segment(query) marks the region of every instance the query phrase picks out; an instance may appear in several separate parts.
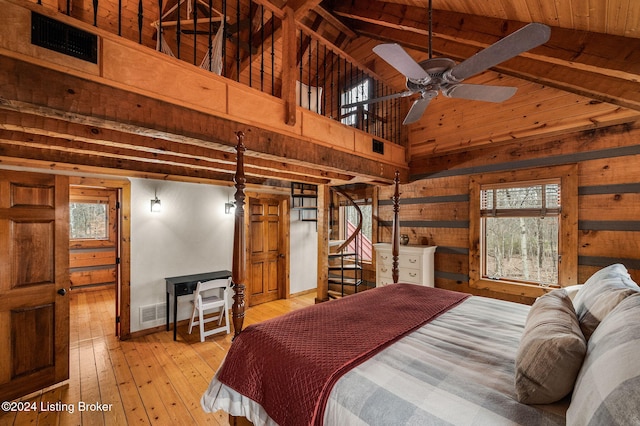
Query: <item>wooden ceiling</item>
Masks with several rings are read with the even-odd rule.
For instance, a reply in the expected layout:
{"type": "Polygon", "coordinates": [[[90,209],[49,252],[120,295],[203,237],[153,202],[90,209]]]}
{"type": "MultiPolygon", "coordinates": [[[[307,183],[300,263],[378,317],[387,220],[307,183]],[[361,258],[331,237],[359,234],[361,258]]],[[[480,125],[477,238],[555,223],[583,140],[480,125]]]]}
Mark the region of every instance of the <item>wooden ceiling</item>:
{"type": "MultiPolygon", "coordinates": [[[[432,101],[422,119],[409,127],[409,146],[412,159],[483,147],[488,144],[536,138],[636,121],[640,118],[640,2],[633,0],[498,0],[486,1],[464,0],[432,0],[432,55],[462,61],[530,22],[539,22],[551,26],[551,38],[547,43],[469,79],[467,83],[513,86],[518,88],[516,95],[504,103],[498,104],[447,98],[442,95],[432,101]]],[[[345,49],[362,64],[375,72],[399,90],[404,90],[404,77],[374,54],[371,49],[381,42],[397,42],[418,62],[428,57],[429,35],[428,0],[396,0],[382,1],[354,0],[346,2],[336,0],[323,2],[319,7],[326,9],[358,36],[350,40],[345,49]]]]}

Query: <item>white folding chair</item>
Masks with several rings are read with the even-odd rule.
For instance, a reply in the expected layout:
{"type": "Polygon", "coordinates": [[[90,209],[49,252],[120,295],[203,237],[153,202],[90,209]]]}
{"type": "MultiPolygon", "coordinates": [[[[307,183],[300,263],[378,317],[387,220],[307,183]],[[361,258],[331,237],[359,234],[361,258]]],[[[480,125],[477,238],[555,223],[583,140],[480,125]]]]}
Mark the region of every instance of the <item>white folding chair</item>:
{"type": "Polygon", "coordinates": [[[192,316],[189,325],[189,334],[191,334],[194,325],[199,325],[201,342],[204,342],[205,337],[223,331],[230,334],[230,329],[228,313],[229,308],[228,303],[228,293],[231,282],[231,278],[226,278],[202,282],[198,282],[194,295],[192,316]],[[218,319],[218,327],[205,331],[204,324],[218,319]],[[211,316],[205,319],[204,315],[215,308],[217,315],[211,316]],[[223,317],[226,323],[221,326],[223,317]],[[198,319],[196,319],[196,310],[198,314],[198,319]]]}

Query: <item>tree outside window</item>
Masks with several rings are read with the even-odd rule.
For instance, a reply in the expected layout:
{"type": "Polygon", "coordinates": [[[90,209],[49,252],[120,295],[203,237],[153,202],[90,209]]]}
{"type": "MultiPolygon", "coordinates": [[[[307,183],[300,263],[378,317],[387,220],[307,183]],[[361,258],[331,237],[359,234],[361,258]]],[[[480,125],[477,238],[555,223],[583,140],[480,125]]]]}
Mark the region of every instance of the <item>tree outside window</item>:
{"type": "Polygon", "coordinates": [[[473,176],[470,185],[470,256],[469,275],[471,287],[486,289],[508,293],[536,297],[544,293],[546,287],[556,287],[575,284],[577,279],[577,176],[576,165],[570,165],[473,176]]]}

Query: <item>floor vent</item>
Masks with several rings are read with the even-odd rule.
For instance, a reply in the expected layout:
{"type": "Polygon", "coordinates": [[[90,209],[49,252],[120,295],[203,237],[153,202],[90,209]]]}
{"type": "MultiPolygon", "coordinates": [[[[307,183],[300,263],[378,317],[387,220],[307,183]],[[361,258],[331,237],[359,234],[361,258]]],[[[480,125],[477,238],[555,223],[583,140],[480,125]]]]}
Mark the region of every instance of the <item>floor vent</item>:
{"type": "Polygon", "coordinates": [[[160,320],[166,321],[166,303],[159,303],[161,304],[148,305],[140,307],[140,322],[145,323],[160,320]]]}
{"type": "Polygon", "coordinates": [[[70,56],[92,63],[97,64],[97,35],[84,31],[32,11],[32,24],[31,43],[38,46],[42,47],[70,56]]]}

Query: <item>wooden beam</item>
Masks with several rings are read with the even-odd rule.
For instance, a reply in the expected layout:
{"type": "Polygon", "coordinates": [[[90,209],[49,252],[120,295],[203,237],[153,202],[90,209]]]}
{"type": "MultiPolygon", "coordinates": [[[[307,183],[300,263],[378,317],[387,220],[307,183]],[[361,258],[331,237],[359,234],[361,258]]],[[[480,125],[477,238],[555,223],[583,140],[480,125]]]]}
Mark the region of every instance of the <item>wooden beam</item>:
{"type": "MultiPolygon", "coordinates": [[[[554,27],[551,32],[551,38],[548,43],[501,64],[494,69],[510,75],[640,111],[640,91],[636,88],[640,77],[640,39],[593,33],[554,27]]],[[[428,38],[426,12],[425,8],[380,2],[369,2],[362,0],[355,0],[346,4],[340,4],[333,10],[337,15],[354,20],[353,28],[361,35],[400,43],[409,48],[427,52],[428,38]]],[[[523,22],[509,21],[439,10],[433,10],[433,51],[439,55],[462,61],[525,25],[523,22]]]]}
{"type": "Polygon", "coordinates": [[[0,65],[0,110],[14,111],[89,126],[173,142],[196,144],[231,153],[236,131],[243,128],[246,134],[247,155],[307,167],[322,165],[323,170],[377,180],[391,180],[395,166],[311,142],[307,140],[260,127],[240,123],[228,118],[215,116],[88,80],[7,57],[1,57],[0,65]]]}
{"type": "Polygon", "coordinates": [[[317,191],[317,290],[316,303],[324,302],[329,300],[328,291],[328,267],[329,245],[329,212],[331,201],[330,187],[326,185],[319,185],[317,191]]]}
{"type": "Polygon", "coordinates": [[[297,105],[295,97],[296,77],[295,79],[296,57],[297,48],[296,35],[296,30],[294,18],[294,11],[288,6],[285,10],[285,18],[282,22],[283,29],[282,52],[283,57],[282,74],[282,98],[286,103],[286,110],[285,123],[292,126],[296,124],[296,107],[297,105]]]}
{"type": "Polygon", "coordinates": [[[351,39],[357,38],[358,36],[354,31],[332,14],[323,7],[321,6],[317,6],[312,10],[317,14],[321,16],[325,21],[337,29],[346,36],[351,39]]]}
{"type": "MultiPolygon", "coordinates": [[[[176,143],[167,140],[120,132],[114,130],[57,120],[51,118],[9,111],[0,110],[0,129],[24,133],[31,142],[36,136],[49,137],[55,146],[58,141],[67,144],[72,141],[84,143],[82,150],[96,150],[96,154],[129,150],[131,157],[143,157],[158,161],[166,155],[172,155],[175,162],[193,162],[200,165],[210,165],[221,170],[231,170],[236,166],[232,154],[226,150],[218,150],[199,142],[176,143]]],[[[253,156],[245,159],[250,174],[258,176],[274,177],[283,172],[291,175],[294,181],[309,178],[322,182],[331,181],[351,181],[354,175],[323,170],[317,168],[285,163],[281,161],[253,156]]]]}

